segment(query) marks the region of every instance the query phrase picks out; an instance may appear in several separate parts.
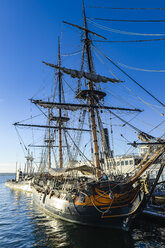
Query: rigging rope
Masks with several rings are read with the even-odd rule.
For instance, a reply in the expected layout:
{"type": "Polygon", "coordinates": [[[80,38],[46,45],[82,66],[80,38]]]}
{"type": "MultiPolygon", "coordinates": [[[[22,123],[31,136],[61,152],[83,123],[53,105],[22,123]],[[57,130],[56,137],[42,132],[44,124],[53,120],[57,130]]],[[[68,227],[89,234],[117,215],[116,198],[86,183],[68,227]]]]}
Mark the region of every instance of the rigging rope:
{"type": "Polygon", "coordinates": [[[154,111],[157,112],[162,116],[163,116],[165,115],[158,110],[154,108],[156,107],[160,108],[164,108],[165,107],[156,106],[158,105],[153,105],[145,101],[140,97],[133,91],[128,87],[126,85],[122,84],[123,88],[124,87],[134,95],[142,102],[143,102],[143,104],[147,105],[149,107],[154,111]]]}
{"type": "Polygon", "coordinates": [[[57,157],[55,153],[55,151],[52,147],[53,157],[54,155],[55,166],[57,169],[57,163],[58,165],[57,161],[56,157],[57,157]]]}
{"type": "Polygon", "coordinates": [[[122,97],[121,96],[114,93],[111,93],[113,92],[106,89],[107,88],[102,87],[103,90],[113,97],[119,100],[120,102],[121,104],[121,102],[125,103],[131,107],[136,108],[131,104],[129,103],[131,102],[128,102],[122,97]]]}
{"type": "Polygon", "coordinates": [[[76,90],[75,92],[73,88],[72,90],[72,88],[63,77],[63,80],[71,90],[76,96],[76,90]]]}
{"type": "Polygon", "coordinates": [[[91,162],[81,151],[72,138],[68,132],[66,131],[67,134],[75,146],[79,151],[84,158],[93,166],[95,165],[92,163],[91,162]]]}
{"type": "Polygon", "coordinates": [[[112,125],[113,127],[111,115],[110,113],[110,131],[111,135],[110,133],[111,141],[112,151],[111,149],[112,153],[112,157],[113,156],[114,150],[114,139],[113,130],[112,125]]]}
{"type": "Polygon", "coordinates": [[[145,69],[141,68],[133,67],[123,64],[119,62],[118,63],[119,65],[123,67],[128,69],[140,71],[151,72],[165,72],[165,70],[153,70],[145,69]]]}
{"type": "Polygon", "coordinates": [[[32,120],[30,119],[43,115],[41,114],[37,114],[39,115],[32,116],[26,119],[19,121],[19,123],[29,120],[32,120]]]}
{"type": "MultiPolygon", "coordinates": [[[[142,132],[143,133],[142,131],[131,124],[122,118],[120,117],[116,114],[110,110],[108,108],[108,112],[115,116],[117,118],[121,121],[123,122],[132,128],[139,133],[141,133],[142,132]]],[[[103,106],[103,105],[100,104],[100,106],[104,107],[103,106]]]]}
{"type": "Polygon", "coordinates": [[[82,49],[76,52],[65,54],[60,55],[64,57],[65,56],[71,56],[76,55],[82,53],[82,49]]]}
{"type": "MultiPolygon", "coordinates": [[[[96,48],[94,51],[95,54],[103,65],[105,66],[110,73],[111,75],[112,73],[113,77],[117,79],[117,80],[121,80],[114,74],[115,73],[111,71],[104,62],[101,58],[96,51],[96,48]]],[[[132,107],[135,107],[133,105],[129,103],[120,96],[120,97],[109,91],[105,88],[102,87],[102,89],[106,90],[106,92],[107,92],[113,96],[114,97],[120,99],[120,102],[122,98],[122,101],[126,103],[132,107]]]]}
{"type": "Polygon", "coordinates": [[[129,43],[133,42],[131,43],[142,42],[156,41],[160,41],[165,40],[165,38],[160,38],[158,39],[153,39],[139,40],[129,40],[119,41],[115,41],[111,40],[113,41],[105,40],[107,41],[97,40],[92,40],[95,42],[102,42],[107,43],[105,42],[110,43],[129,43]]]}
{"type": "Polygon", "coordinates": [[[138,8],[140,7],[135,8],[131,8],[127,7],[129,8],[115,7],[109,7],[95,6],[87,6],[87,8],[100,8],[104,9],[119,10],[165,10],[165,8],[138,8]]]}
{"type": "MultiPolygon", "coordinates": [[[[104,63],[104,65],[108,70],[110,73],[111,74],[118,80],[120,79],[108,68],[107,67],[105,63],[104,62],[96,52],[94,49],[94,51],[95,53],[98,58],[101,62],[103,65],[104,63]]],[[[104,88],[101,89],[103,89],[114,97],[119,99],[119,96],[116,95],[104,88]]],[[[126,101],[120,96],[120,102],[122,98],[122,101],[133,107],[134,107],[134,106],[126,101]]],[[[123,83],[122,86],[124,85],[125,86],[123,83]]],[[[119,85],[118,85],[119,87],[121,86],[119,85]]],[[[138,97],[137,95],[136,97],[138,97]]]]}
{"type": "Polygon", "coordinates": [[[93,162],[94,160],[94,155],[93,144],[92,140],[93,142],[92,133],[92,128],[90,118],[90,113],[88,110],[88,120],[90,132],[89,131],[90,135],[90,142],[91,156],[93,162]]]}
{"type": "Polygon", "coordinates": [[[149,131],[151,132],[155,129],[157,128],[165,122],[165,120],[164,120],[161,122],[156,126],[152,129],[149,131]]]}
{"type": "Polygon", "coordinates": [[[54,73],[54,77],[55,81],[54,79],[55,83],[53,93],[52,100],[55,101],[56,94],[58,81],[56,77],[55,78],[56,74],[57,73],[54,73]]]}
{"type": "Polygon", "coordinates": [[[20,145],[21,145],[24,155],[27,155],[25,154],[25,150],[27,151],[28,150],[23,141],[19,133],[17,127],[15,126],[15,130],[16,130],[18,137],[18,138],[20,142],[20,145]],[[24,149],[26,149],[24,150],[24,149]]]}
{"type": "Polygon", "coordinates": [[[46,118],[49,119],[49,116],[44,113],[38,105],[36,105],[38,109],[42,112],[43,116],[44,114],[46,118]]]}
{"type": "Polygon", "coordinates": [[[131,32],[115,29],[113,29],[102,25],[90,20],[89,18],[88,21],[88,22],[97,27],[104,30],[115,33],[122,34],[130,35],[143,36],[165,36],[165,34],[153,34],[137,33],[131,32]]]}
{"type": "MultiPolygon", "coordinates": [[[[30,103],[30,107],[31,117],[31,124],[32,126],[33,122],[32,119],[33,121],[32,110],[32,105],[30,103]]],[[[34,144],[34,136],[33,127],[32,129],[32,140],[34,144]]],[[[35,148],[33,149],[34,153],[35,158],[36,157],[35,148]]]]}
{"type": "Polygon", "coordinates": [[[69,159],[70,162],[72,160],[72,156],[70,151],[70,147],[67,140],[66,134],[66,130],[62,130],[64,131],[64,135],[65,141],[67,148],[67,152],[69,159]]]}
{"type": "Polygon", "coordinates": [[[158,102],[164,107],[165,107],[165,104],[163,103],[154,96],[147,90],[134,79],[127,73],[122,69],[114,62],[102,52],[97,48],[93,45],[93,47],[97,50],[109,61],[116,67],[124,74],[136,84],[141,88],[148,94],[158,102]]]}
{"type": "MultiPolygon", "coordinates": [[[[85,51],[85,41],[83,44],[82,54],[81,61],[81,73],[84,69],[84,65],[85,51]]],[[[79,77],[78,82],[77,91],[79,91],[80,90],[82,85],[81,80],[79,77]]]]}
{"type": "MultiPolygon", "coordinates": [[[[80,147],[80,143],[82,136],[82,131],[86,115],[87,110],[85,109],[84,108],[83,112],[80,113],[79,122],[79,126],[78,127],[81,131],[77,133],[76,138],[75,136],[75,140],[77,141],[77,146],[80,147]]],[[[73,156],[75,159],[78,155],[78,150],[76,150],[73,156]]]]}
{"type": "MultiPolygon", "coordinates": [[[[163,121],[158,124],[158,125],[151,129],[148,133],[149,134],[155,129],[157,128],[165,122],[165,120],[163,120],[163,121]]],[[[132,147],[131,147],[127,150],[126,154],[128,154],[128,153],[132,147]]],[[[135,149],[137,148],[133,148],[132,153],[135,149]]],[[[138,138],[135,142],[139,141],[139,140],[138,138]]],[[[164,136],[162,135],[160,138],[162,138],[164,136]]]]}
{"type": "Polygon", "coordinates": [[[99,18],[88,17],[88,19],[100,20],[104,21],[117,22],[165,22],[165,20],[130,20],[126,19],[128,20],[118,19],[113,19],[99,18]]]}

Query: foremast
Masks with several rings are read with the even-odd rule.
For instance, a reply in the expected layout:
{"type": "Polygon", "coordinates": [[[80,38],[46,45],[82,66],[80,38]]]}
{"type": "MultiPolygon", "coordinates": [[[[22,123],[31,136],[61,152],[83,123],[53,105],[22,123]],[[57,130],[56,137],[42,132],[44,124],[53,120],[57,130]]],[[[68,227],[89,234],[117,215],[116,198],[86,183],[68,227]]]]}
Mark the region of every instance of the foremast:
{"type": "MultiPolygon", "coordinates": [[[[48,144],[48,160],[49,170],[51,167],[51,152],[52,142],[54,142],[55,141],[51,139],[51,132],[50,132],[52,125],[51,127],[51,122],[53,121],[57,121],[58,125],[59,141],[58,139],[59,143],[58,147],[59,149],[59,164],[60,168],[63,168],[63,163],[62,146],[62,129],[63,119],[67,119],[62,117],[62,111],[60,107],[58,111],[58,115],[57,117],[53,116],[53,112],[49,110],[51,109],[49,107],[48,109],[48,138],[49,139],[45,140],[48,144]]],[[[59,38],[58,40],[58,67],[59,65],[57,76],[58,74],[58,88],[59,86],[58,103],[61,104],[62,102],[62,96],[61,98],[62,92],[62,74],[60,69],[61,65],[60,45],[60,43],[59,38]]],[[[48,101],[49,103],[49,100],[48,101]]]]}
{"type": "MultiPolygon", "coordinates": [[[[50,128],[48,130],[48,143],[49,157],[49,170],[51,167],[51,137],[50,128]]],[[[50,109],[48,109],[48,116],[49,120],[48,121],[48,125],[50,126],[50,109]]]]}

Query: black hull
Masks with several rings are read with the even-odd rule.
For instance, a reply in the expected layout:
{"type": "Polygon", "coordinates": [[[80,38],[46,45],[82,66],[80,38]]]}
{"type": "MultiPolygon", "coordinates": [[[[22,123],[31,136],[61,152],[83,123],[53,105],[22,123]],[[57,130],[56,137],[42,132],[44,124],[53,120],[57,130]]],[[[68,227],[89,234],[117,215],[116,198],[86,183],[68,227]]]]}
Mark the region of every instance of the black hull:
{"type": "Polygon", "coordinates": [[[135,217],[139,210],[140,213],[141,206],[144,200],[144,193],[139,193],[133,203],[122,207],[118,207],[107,209],[103,211],[103,207],[91,206],[78,206],[74,204],[74,201],[70,200],[62,199],[55,196],[49,197],[49,195],[45,197],[43,193],[39,193],[34,187],[33,190],[33,197],[34,201],[39,207],[58,218],[62,219],[69,222],[85,225],[98,227],[111,228],[119,229],[128,230],[132,219],[135,217]]]}

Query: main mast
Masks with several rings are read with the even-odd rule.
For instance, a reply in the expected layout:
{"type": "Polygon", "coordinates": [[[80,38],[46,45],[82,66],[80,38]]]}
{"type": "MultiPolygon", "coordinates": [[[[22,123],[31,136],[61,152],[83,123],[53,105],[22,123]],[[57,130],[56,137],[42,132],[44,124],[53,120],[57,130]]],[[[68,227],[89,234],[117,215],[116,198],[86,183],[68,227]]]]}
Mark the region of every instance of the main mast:
{"type": "MultiPolygon", "coordinates": [[[[95,164],[96,168],[100,169],[99,152],[98,142],[97,138],[96,127],[95,115],[94,108],[90,107],[89,109],[90,113],[91,123],[93,139],[94,154],[95,160],[95,164]]],[[[92,57],[91,52],[91,48],[90,46],[91,40],[89,39],[88,30],[86,18],[85,12],[84,1],[83,4],[83,12],[84,16],[85,34],[85,44],[87,57],[88,65],[88,69],[90,73],[93,73],[94,71],[92,57]]],[[[94,88],[93,86],[93,82],[92,81],[88,81],[88,88],[90,92],[93,92],[94,88]]],[[[95,103],[92,97],[91,98],[92,94],[91,95],[88,99],[89,105],[91,106],[95,104],[95,103]]],[[[100,176],[100,172],[98,169],[97,174],[98,178],[100,176]]]]}

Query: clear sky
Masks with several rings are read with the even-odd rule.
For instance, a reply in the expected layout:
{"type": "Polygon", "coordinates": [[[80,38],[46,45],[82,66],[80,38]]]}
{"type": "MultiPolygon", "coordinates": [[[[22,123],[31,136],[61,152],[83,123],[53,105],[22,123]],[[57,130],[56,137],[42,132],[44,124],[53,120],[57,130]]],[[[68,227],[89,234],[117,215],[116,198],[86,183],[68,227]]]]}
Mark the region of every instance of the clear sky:
{"type": "MultiPolygon", "coordinates": [[[[15,162],[24,163],[24,157],[15,129],[12,125],[14,122],[28,118],[32,113],[31,106],[28,100],[35,95],[39,99],[39,91],[44,87],[51,86],[53,81],[53,77],[49,70],[41,63],[44,60],[52,62],[56,62],[57,58],[57,51],[58,35],[62,36],[62,54],[80,50],[79,44],[80,32],[66,25],[62,24],[63,20],[77,24],[82,26],[82,0],[0,0],[0,121],[0,172],[10,172],[15,171],[15,162]]],[[[116,62],[134,67],[153,70],[165,70],[165,40],[142,43],[94,43],[98,48],[109,56],[116,62]]],[[[113,1],[103,0],[85,0],[87,17],[119,19],[156,19],[158,20],[165,19],[165,10],[116,10],[88,8],[92,6],[122,7],[165,8],[165,2],[161,0],[136,0],[132,1],[126,0],[117,0],[113,1]]],[[[90,29],[108,38],[108,40],[131,40],[165,38],[165,22],[153,23],[141,23],[111,22],[92,20],[98,24],[110,28],[130,32],[148,34],[164,34],[164,36],[158,36],[126,35],[114,33],[91,24],[88,25],[90,29]]],[[[128,69],[124,69],[160,100],[165,103],[164,91],[165,92],[164,72],[145,72],[128,69]]],[[[153,111],[145,105],[142,107],[139,102],[139,107],[148,110],[145,118],[143,113],[144,122],[150,119],[155,126],[165,119],[159,112],[153,111]]],[[[149,103],[160,106],[160,105],[135,85],[129,81],[128,86],[149,103]]],[[[155,108],[165,114],[164,108],[155,108]]],[[[97,60],[95,68],[99,67],[97,60]]],[[[102,67],[102,73],[106,69],[102,67]]],[[[76,61],[71,65],[76,65],[76,61]]],[[[41,95],[44,97],[43,90],[41,95]]],[[[122,74],[119,75],[122,80],[122,74]]],[[[165,126],[161,126],[162,130],[165,126]]]]}

